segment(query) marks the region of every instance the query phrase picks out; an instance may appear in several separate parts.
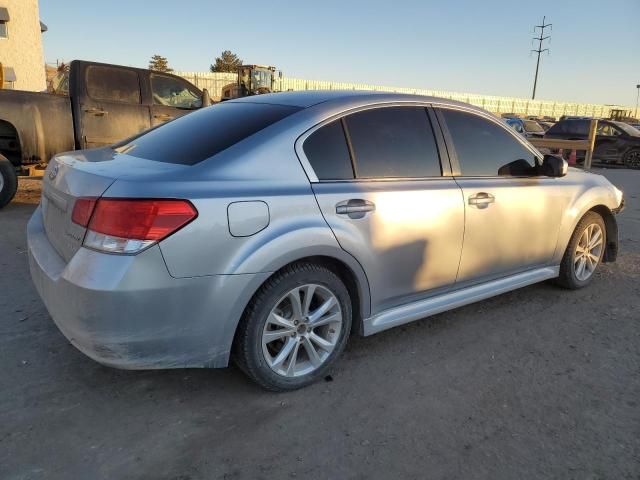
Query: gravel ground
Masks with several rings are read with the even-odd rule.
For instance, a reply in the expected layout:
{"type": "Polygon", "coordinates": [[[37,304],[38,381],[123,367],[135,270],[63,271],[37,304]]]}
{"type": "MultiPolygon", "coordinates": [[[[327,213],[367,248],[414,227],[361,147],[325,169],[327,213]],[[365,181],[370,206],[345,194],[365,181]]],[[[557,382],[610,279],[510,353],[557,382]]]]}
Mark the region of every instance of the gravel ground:
{"type": "Polygon", "coordinates": [[[576,292],[565,291],[548,284],[536,285],[367,338],[354,338],[328,380],[289,394],[269,394],[252,385],[237,369],[136,372],[114,370],[98,365],[74,349],[56,329],[31,284],[28,273],[24,229],[38,196],[37,180],[23,181],[18,199],[0,213],[0,451],[0,479],[69,479],[334,478],[640,479],[640,171],[610,170],[603,172],[626,192],[627,208],[619,218],[622,244],[618,263],[602,267],[591,287],[576,292]]]}

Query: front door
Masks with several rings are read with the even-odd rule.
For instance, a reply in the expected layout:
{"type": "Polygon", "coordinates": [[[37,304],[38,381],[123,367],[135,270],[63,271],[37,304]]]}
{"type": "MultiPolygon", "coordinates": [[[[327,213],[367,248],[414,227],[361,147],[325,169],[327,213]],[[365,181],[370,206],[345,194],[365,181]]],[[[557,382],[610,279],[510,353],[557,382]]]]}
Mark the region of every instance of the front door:
{"type": "Polygon", "coordinates": [[[149,114],[149,107],[141,103],[140,82],[137,71],[125,68],[97,65],[89,65],[86,71],[86,94],[80,103],[81,127],[81,148],[92,148],[112,144],[130,137],[150,127],[149,114]]]}
{"type": "Polygon", "coordinates": [[[189,113],[195,109],[199,109],[202,105],[202,100],[200,92],[191,84],[182,78],[156,73],[151,73],[150,80],[152,97],[151,114],[151,125],[155,126],[165,122],[189,113]]]}
{"type": "Polygon", "coordinates": [[[559,230],[560,220],[566,199],[558,194],[557,179],[538,176],[536,165],[536,155],[505,125],[501,125],[498,121],[463,110],[444,108],[440,110],[447,137],[451,144],[450,153],[454,155],[454,166],[457,184],[462,188],[465,208],[465,233],[459,272],[457,279],[458,287],[502,277],[549,264],[555,251],[559,230]]]}
{"type": "Polygon", "coordinates": [[[616,162],[621,161],[623,153],[627,144],[625,140],[626,140],[623,132],[615,126],[606,122],[598,123],[597,134],[594,149],[593,157],[597,159],[609,162],[616,162]]]}
{"type": "Polygon", "coordinates": [[[372,314],[414,300],[449,289],[455,281],[461,251],[464,222],[464,210],[460,189],[451,176],[448,164],[445,169],[450,176],[443,176],[436,143],[427,111],[423,106],[389,106],[362,110],[323,126],[308,137],[304,144],[304,152],[319,179],[312,186],[322,212],[342,248],[355,257],[364,269],[370,285],[372,314]]]}

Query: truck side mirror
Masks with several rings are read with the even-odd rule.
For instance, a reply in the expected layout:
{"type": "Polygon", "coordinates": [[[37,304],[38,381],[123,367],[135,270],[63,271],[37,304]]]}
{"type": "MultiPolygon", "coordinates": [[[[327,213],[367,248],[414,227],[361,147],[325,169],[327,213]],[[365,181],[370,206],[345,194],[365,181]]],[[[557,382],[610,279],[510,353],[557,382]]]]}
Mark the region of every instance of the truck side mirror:
{"type": "Polygon", "coordinates": [[[211,105],[211,99],[208,91],[206,88],[202,90],[202,107],[207,107],[211,105]]]}

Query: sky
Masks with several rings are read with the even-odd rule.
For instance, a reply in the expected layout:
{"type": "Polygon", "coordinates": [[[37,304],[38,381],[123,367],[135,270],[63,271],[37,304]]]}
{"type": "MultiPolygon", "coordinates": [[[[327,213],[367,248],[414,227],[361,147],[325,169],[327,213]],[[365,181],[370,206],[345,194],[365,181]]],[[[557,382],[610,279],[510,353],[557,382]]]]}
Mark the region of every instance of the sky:
{"type": "Polygon", "coordinates": [[[530,51],[538,46],[532,42],[533,26],[541,23],[544,14],[552,24],[551,41],[545,44],[551,52],[542,56],[536,99],[635,106],[640,75],[640,0],[618,0],[614,2],[579,0],[449,0],[445,1],[373,0],[258,1],[156,0],[40,0],[40,18],[50,28],[44,35],[45,60],[50,64],[60,60],[84,59],[146,68],[152,54],[167,56],[171,68],[182,71],[206,71],[222,50],[232,50],[246,63],[274,65],[290,77],[531,98],[536,58],[530,51]]]}

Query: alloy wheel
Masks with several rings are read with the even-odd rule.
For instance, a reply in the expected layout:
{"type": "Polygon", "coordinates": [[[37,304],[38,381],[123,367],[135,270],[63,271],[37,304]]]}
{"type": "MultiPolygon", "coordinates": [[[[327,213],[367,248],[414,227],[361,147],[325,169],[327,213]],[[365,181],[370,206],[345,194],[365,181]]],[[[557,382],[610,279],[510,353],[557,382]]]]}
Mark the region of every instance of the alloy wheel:
{"type": "Polygon", "coordinates": [[[291,290],[278,301],[266,320],[262,335],[262,351],[269,367],[278,374],[287,377],[296,377],[312,373],[323,365],[336,347],[342,330],[342,313],[339,302],[335,294],[325,287],[317,284],[307,284],[291,290]]]}
{"type": "Polygon", "coordinates": [[[576,247],[574,254],[574,270],[576,278],[581,281],[587,281],[593,274],[600,261],[603,250],[603,243],[604,237],[602,228],[598,224],[594,223],[587,226],[581,235],[576,247]]]}

